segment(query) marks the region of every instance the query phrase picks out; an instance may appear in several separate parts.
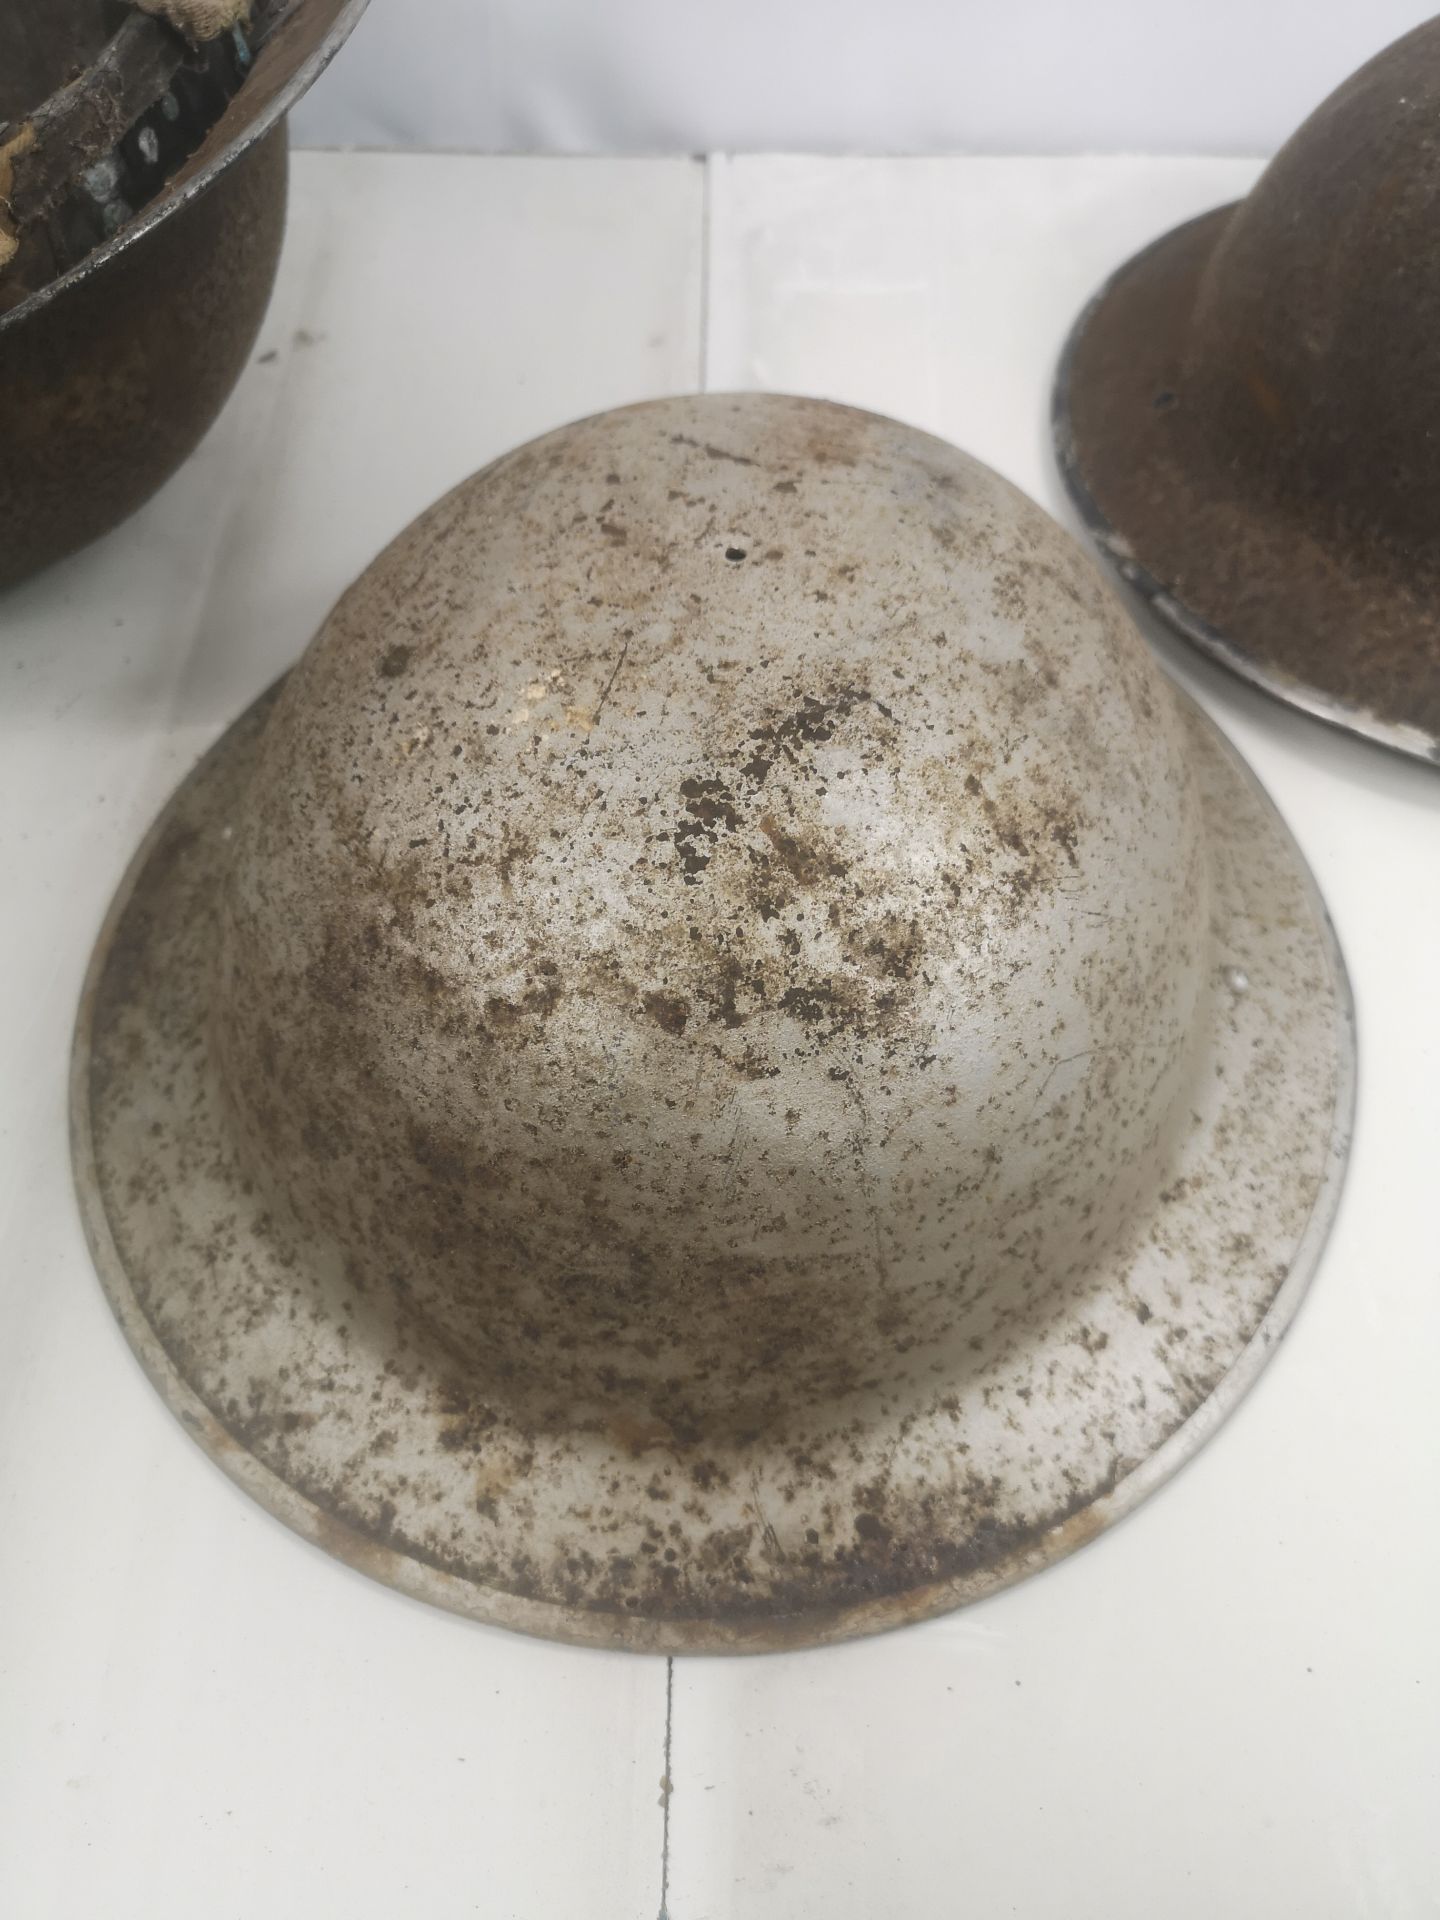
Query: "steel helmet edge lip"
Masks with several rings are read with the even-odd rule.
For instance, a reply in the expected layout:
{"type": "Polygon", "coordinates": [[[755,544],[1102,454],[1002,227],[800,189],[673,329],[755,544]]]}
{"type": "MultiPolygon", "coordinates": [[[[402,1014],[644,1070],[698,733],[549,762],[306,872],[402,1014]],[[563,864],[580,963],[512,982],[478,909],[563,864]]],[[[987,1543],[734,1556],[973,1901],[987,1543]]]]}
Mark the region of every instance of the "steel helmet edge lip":
{"type": "MultiPolygon", "coordinates": [[[[0,337],[80,283],[91,278],[170,217],[205,194],[218,178],[271,132],[315,82],[344,45],[370,0],[342,0],[319,44],[301,58],[255,113],[245,116],[245,87],[238,91],[206,138],[210,140],[228,117],[235,116],[239,122],[232,137],[191,173],[190,162],[110,238],[93,248],[61,274],[42,285],[12,307],[0,310],[0,337]]],[[[299,0],[275,26],[282,32],[307,1],[299,0]]]]}

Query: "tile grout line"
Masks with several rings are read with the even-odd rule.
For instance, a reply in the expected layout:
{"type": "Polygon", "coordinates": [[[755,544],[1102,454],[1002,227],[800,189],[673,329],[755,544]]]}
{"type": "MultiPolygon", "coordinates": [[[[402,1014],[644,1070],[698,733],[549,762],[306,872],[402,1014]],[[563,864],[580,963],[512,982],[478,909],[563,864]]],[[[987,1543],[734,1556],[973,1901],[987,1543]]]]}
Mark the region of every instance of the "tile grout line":
{"type": "Polygon", "coordinates": [[[701,250],[700,271],[700,298],[697,390],[701,393],[708,391],[711,291],[712,215],[712,186],[716,157],[712,152],[702,158],[701,250]]]}
{"type": "Polygon", "coordinates": [[[671,1767],[673,1720],[673,1700],[674,1656],[666,1656],[666,1711],[661,1788],[662,1826],[661,1882],[660,1903],[657,1920],[670,1920],[668,1905],[670,1803],[673,1791],[671,1767]]]}

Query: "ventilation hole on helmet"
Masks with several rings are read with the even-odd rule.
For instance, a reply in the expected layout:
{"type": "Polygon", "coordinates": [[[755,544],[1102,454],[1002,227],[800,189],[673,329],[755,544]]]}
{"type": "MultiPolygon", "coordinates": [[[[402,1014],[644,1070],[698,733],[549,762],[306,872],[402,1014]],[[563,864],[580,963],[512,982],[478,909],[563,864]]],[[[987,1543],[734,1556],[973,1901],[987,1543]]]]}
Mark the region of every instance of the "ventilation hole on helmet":
{"type": "Polygon", "coordinates": [[[1165,389],[1156,393],[1152,403],[1155,410],[1164,412],[1172,409],[1177,403],[1177,395],[1171,390],[1165,389]]]}
{"type": "Polygon", "coordinates": [[[732,562],[742,562],[747,556],[746,550],[736,547],[728,547],[725,552],[726,560],[732,562]]]}

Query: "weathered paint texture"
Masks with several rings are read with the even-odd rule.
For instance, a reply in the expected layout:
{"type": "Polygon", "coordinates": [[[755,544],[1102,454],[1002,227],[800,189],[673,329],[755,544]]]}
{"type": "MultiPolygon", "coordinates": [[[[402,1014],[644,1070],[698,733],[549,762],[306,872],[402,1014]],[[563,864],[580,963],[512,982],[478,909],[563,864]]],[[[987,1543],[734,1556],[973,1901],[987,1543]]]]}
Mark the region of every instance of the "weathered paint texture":
{"type": "Polygon", "coordinates": [[[1337,956],[1297,853],[1243,768],[1165,682],[1089,563],[1037,508],[963,453],[892,422],[817,402],[754,396],[657,402],[586,421],[520,449],[459,488],[406,531],[346,595],[281,693],[242,721],[176,797],[103,941],[76,1057],[80,1174],[111,1295],[158,1377],[233,1472],[323,1544],[447,1605],[564,1637],[673,1648],[770,1646],[864,1630],[953,1604],[1079,1543],[1175,1463],[1191,1416],[1232,1397],[1295,1304],[1329,1213],[1349,1118],[1347,1005],[1337,956]]]}

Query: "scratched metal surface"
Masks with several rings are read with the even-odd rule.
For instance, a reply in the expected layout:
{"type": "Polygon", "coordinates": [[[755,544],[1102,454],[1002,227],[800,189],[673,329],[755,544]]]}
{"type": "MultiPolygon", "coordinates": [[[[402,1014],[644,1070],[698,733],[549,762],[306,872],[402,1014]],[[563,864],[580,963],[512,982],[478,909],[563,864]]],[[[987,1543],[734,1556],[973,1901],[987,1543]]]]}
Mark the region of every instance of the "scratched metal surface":
{"type": "Polygon", "coordinates": [[[656,403],[581,423],[507,457],[424,514],[342,600],[272,712],[254,710],[179,794],[102,939],[76,1052],[76,1145],[91,1237],[121,1320],[164,1392],[226,1469],[319,1543],[409,1591],[514,1627],[602,1644],[713,1652],[810,1643],[910,1621],[993,1589],[1081,1544],[1174,1469],[1248,1382],[1299,1301],[1337,1196],[1353,1093],[1349,1000],[1332,935],[1295,847],[1246,772],[1164,677],[1070,539],[998,477],[928,435],[828,404],[753,396],[656,403]]]}

